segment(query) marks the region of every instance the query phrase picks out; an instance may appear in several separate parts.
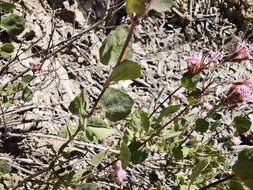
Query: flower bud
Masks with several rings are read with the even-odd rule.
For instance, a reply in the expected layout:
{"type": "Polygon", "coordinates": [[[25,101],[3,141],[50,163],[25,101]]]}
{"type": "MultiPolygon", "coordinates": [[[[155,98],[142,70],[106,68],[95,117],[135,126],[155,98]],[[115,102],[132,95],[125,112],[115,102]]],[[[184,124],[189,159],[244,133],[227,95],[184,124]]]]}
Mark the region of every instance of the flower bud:
{"type": "Polygon", "coordinates": [[[202,59],[202,55],[197,56],[195,53],[194,55],[190,56],[187,60],[187,65],[188,73],[192,76],[196,75],[202,71],[202,70],[208,65],[204,64],[204,60],[202,59]]]}
{"type": "Polygon", "coordinates": [[[114,176],[116,180],[119,184],[122,184],[127,177],[127,175],[126,171],[122,169],[121,161],[119,160],[115,163],[114,168],[114,176]]]}
{"type": "Polygon", "coordinates": [[[35,72],[41,69],[41,63],[39,59],[40,58],[36,58],[32,59],[33,60],[29,63],[30,65],[30,69],[34,72],[35,72]]]}
{"type": "Polygon", "coordinates": [[[233,136],[230,140],[231,143],[235,146],[237,146],[241,144],[242,142],[240,138],[238,137],[233,136]]]}
{"type": "Polygon", "coordinates": [[[235,58],[233,59],[238,60],[247,60],[252,58],[250,54],[250,52],[248,46],[245,42],[238,42],[236,46],[235,53],[235,58]]]}

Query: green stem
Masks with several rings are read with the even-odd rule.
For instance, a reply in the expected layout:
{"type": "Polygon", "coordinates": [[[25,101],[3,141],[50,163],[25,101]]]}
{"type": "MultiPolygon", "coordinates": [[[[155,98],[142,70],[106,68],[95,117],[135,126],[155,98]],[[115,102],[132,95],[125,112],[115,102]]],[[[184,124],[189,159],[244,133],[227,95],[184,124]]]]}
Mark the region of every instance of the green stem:
{"type": "MultiPolygon", "coordinates": [[[[115,67],[121,63],[122,63],[122,60],[126,52],[128,46],[130,42],[134,32],[134,30],[138,23],[139,17],[140,16],[135,16],[132,20],[132,21],[127,37],[123,46],[117,62],[115,66],[115,67]]],[[[95,101],[95,102],[90,112],[89,111],[89,116],[91,116],[94,112],[99,102],[106,90],[109,86],[110,84],[109,77],[104,84],[103,87],[103,88],[99,95],[95,101]]]]}
{"type": "Polygon", "coordinates": [[[174,121],[180,116],[187,111],[189,106],[187,106],[182,110],[170,120],[164,125],[161,127],[147,139],[142,143],[141,143],[139,147],[141,147],[147,143],[147,142],[151,141],[154,137],[159,136],[160,132],[170,124],[174,121]]]}
{"type": "Polygon", "coordinates": [[[234,178],[235,178],[235,174],[230,174],[232,175],[227,176],[212,183],[199,189],[200,190],[204,190],[208,189],[212,187],[214,187],[218,185],[234,178]]]}
{"type": "Polygon", "coordinates": [[[149,119],[157,112],[159,108],[163,106],[163,104],[173,96],[182,86],[181,85],[177,88],[164,99],[153,111],[150,115],[149,118],[149,119]]]}

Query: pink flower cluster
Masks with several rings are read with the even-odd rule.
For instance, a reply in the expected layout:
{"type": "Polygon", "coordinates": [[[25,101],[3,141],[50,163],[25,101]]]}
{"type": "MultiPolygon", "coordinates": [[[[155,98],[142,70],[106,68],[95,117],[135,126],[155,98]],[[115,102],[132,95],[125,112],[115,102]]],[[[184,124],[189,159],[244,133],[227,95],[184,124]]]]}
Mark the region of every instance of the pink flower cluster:
{"type": "Polygon", "coordinates": [[[217,51],[211,51],[209,54],[210,58],[210,62],[211,61],[217,64],[221,62],[223,59],[225,55],[225,53],[221,51],[215,50],[217,51]]]}
{"type": "Polygon", "coordinates": [[[115,163],[114,168],[114,174],[113,174],[116,180],[119,184],[122,184],[127,177],[127,174],[125,170],[123,170],[121,163],[121,161],[119,160],[115,163]]]}
{"type": "Polygon", "coordinates": [[[29,63],[30,65],[30,70],[34,72],[35,72],[41,69],[41,65],[42,65],[39,58],[33,58],[33,60],[29,63]]]}
{"type": "MultiPolygon", "coordinates": [[[[252,56],[250,55],[250,51],[247,43],[243,41],[241,41],[236,44],[233,55],[229,57],[226,57],[226,53],[225,52],[216,50],[217,51],[210,51],[208,57],[209,59],[210,64],[211,62],[216,64],[220,63],[225,60],[229,60],[240,61],[245,60],[252,59],[252,56]]],[[[203,56],[199,54],[198,56],[196,53],[195,53],[187,59],[187,63],[188,73],[192,75],[193,76],[199,73],[209,65],[207,64],[205,64],[204,61],[203,56]]]]}
{"type": "Polygon", "coordinates": [[[237,82],[233,83],[233,84],[229,90],[226,95],[222,100],[222,101],[225,105],[230,104],[235,105],[239,103],[248,102],[253,102],[253,78],[251,77],[249,77],[244,80],[239,82],[237,82]]]}
{"type": "Polygon", "coordinates": [[[193,54],[193,55],[188,58],[187,61],[187,65],[188,73],[192,76],[196,75],[202,71],[202,70],[206,68],[207,64],[205,64],[203,59],[202,55],[193,54]]]}
{"type": "Polygon", "coordinates": [[[245,42],[241,42],[237,43],[235,51],[235,58],[233,59],[238,60],[247,60],[252,58],[250,54],[250,52],[248,46],[245,42]]]}

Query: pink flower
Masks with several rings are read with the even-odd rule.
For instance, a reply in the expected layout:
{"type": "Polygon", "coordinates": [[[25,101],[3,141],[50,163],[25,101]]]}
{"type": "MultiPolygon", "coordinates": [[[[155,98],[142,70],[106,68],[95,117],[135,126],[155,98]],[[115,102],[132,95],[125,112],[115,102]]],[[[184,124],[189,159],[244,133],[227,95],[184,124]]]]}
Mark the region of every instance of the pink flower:
{"type": "Polygon", "coordinates": [[[248,46],[245,42],[238,42],[237,46],[236,44],[235,55],[236,55],[234,59],[239,60],[247,60],[252,58],[250,54],[250,52],[248,46]]]}
{"type": "Polygon", "coordinates": [[[126,171],[122,169],[121,161],[119,160],[115,163],[114,168],[114,176],[116,179],[118,183],[122,184],[127,177],[127,175],[126,171]]]}
{"type": "Polygon", "coordinates": [[[202,59],[202,55],[196,56],[198,55],[194,54],[188,58],[186,62],[187,62],[188,73],[193,76],[201,72],[201,71],[208,65],[204,64],[204,60],[202,59]]]}
{"type": "Polygon", "coordinates": [[[236,104],[245,102],[250,103],[248,102],[253,102],[253,89],[246,85],[242,84],[240,85],[232,85],[228,92],[227,91],[226,98],[223,98],[223,103],[226,104],[236,104]]]}
{"type": "Polygon", "coordinates": [[[204,102],[203,105],[204,110],[206,111],[210,111],[212,109],[212,105],[208,102],[204,102]]]}
{"type": "Polygon", "coordinates": [[[253,89],[253,77],[247,77],[246,79],[242,81],[242,83],[252,89],[253,89]]]}
{"type": "Polygon", "coordinates": [[[35,58],[29,63],[30,65],[30,69],[34,72],[35,72],[41,69],[41,63],[39,58],[35,58]]]}
{"type": "Polygon", "coordinates": [[[186,96],[181,92],[178,92],[174,94],[174,98],[177,100],[179,100],[183,101],[183,102],[187,100],[186,96]]]}
{"type": "Polygon", "coordinates": [[[236,146],[240,145],[242,142],[240,138],[238,137],[233,136],[230,140],[231,143],[236,146]]]}
{"type": "Polygon", "coordinates": [[[219,64],[217,63],[221,62],[224,57],[225,53],[224,55],[224,52],[218,51],[212,51],[208,54],[210,55],[210,60],[213,62],[219,64]]]}

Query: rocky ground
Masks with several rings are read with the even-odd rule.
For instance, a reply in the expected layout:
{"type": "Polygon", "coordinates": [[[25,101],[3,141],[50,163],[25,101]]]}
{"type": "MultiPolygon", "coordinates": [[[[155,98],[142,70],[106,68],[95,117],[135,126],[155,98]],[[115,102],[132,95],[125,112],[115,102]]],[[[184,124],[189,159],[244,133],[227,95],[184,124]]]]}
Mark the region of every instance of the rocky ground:
{"type": "MultiPolygon", "coordinates": [[[[25,75],[30,75],[34,78],[29,85],[33,93],[32,99],[24,102],[17,101],[15,95],[11,106],[2,106],[0,125],[1,134],[0,145],[0,159],[10,162],[14,172],[0,181],[10,190],[22,179],[48,166],[54,150],[58,149],[65,139],[59,136],[59,131],[68,123],[76,124],[77,119],[68,110],[69,103],[76,95],[80,93],[80,89],[85,89],[90,103],[99,95],[111,67],[103,65],[99,62],[98,50],[106,36],[118,25],[129,25],[129,19],[126,14],[123,1],[83,0],[14,0],[17,7],[16,13],[25,17],[26,23],[25,31],[13,40],[17,51],[15,60],[9,64],[6,60],[0,60],[2,68],[6,68],[0,76],[0,85],[4,86],[10,81],[20,80],[25,75]],[[29,68],[29,64],[35,61],[43,63],[41,70],[34,73],[29,68]]],[[[230,41],[246,38],[252,51],[252,31],[251,20],[239,13],[238,9],[226,9],[218,1],[206,0],[192,0],[190,1],[182,1],[170,11],[162,14],[151,12],[141,23],[137,28],[134,37],[134,59],[142,65],[142,75],[140,79],[118,84],[118,86],[128,91],[138,105],[144,106],[152,110],[155,104],[162,101],[164,97],[174,90],[180,83],[181,77],[186,68],[186,58],[193,52],[207,52],[213,49],[225,48],[230,49],[230,41]]],[[[126,185],[126,189],[153,189],[153,181],[159,179],[167,190],[173,182],[162,173],[157,172],[157,166],[154,157],[147,161],[144,168],[135,166],[130,168],[128,172],[132,176],[130,183],[126,185]]],[[[252,74],[253,68],[252,61],[246,61],[241,64],[224,64],[218,73],[214,71],[214,75],[222,82],[238,80],[245,76],[252,74]]],[[[101,144],[95,144],[79,141],[75,141],[72,145],[83,150],[87,155],[86,159],[91,157],[95,153],[106,149],[118,153],[114,148],[114,140],[121,137],[121,126],[114,125],[118,133],[101,144]]],[[[101,180],[101,189],[117,189],[121,187],[115,183],[101,180]]],[[[220,86],[217,90],[217,94],[224,92],[225,86],[220,86]]],[[[0,41],[6,41],[4,34],[0,34],[0,41]]],[[[103,174],[110,173],[110,168],[101,174],[102,179],[103,174]]]]}

